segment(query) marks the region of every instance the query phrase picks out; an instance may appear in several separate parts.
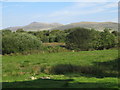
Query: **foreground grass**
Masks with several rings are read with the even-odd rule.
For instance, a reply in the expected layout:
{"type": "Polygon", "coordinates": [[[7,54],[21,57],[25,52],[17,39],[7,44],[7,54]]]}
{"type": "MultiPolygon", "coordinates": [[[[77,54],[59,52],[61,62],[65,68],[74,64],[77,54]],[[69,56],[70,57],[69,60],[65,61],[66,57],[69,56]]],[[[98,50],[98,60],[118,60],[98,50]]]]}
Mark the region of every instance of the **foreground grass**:
{"type": "MultiPolygon", "coordinates": [[[[117,67],[118,55],[118,51],[116,50],[102,50],[98,51],[90,51],[72,52],[68,52],[52,53],[36,54],[30,55],[26,55],[8,56],[4,56],[2,57],[3,63],[3,86],[4,88],[11,87],[21,87],[40,88],[60,88],[64,87],[69,88],[111,88],[117,88],[118,86],[118,81],[116,73],[117,73],[117,67]],[[85,66],[81,68],[84,70],[84,73],[76,72],[74,73],[69,70],[67,70],[71,72],[63,73],[60,73],[56,75],[54,74],[56,73],[51,73],[51,68],[56,67],[54,66],[60,65],[58,66],[60,67],[55,70],[62,69],[62,71],[60,72],[64,72],[66,70],[66,66],[72,65],[77,66],[85,66]],[[102,78],[100,74],[91,75],[90,71],[89,73],[89,67],[87,66],[92,66],[96,67],[96,68],[100,66],[104,72],[102,76],[102,78]],[[49,77],[49,79],[44,79],[41,77],[49,77]],[[31,81],[31,77],[35,77],[35,79],[31,81]],[[87,69],[84,67],[88,67],[87,69]]],[[[100,72],[95,72],[98,73],[100,72]]]]}

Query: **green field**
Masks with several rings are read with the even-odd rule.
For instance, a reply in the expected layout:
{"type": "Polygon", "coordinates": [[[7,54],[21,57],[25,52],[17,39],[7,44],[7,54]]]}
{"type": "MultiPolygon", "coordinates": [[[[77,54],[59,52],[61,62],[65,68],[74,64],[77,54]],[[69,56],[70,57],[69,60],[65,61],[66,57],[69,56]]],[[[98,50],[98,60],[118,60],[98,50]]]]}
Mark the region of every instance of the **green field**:
{"type": "Polygon", "coordinates": [[[3,88],[117,88],[118,86],[118,80],[117,76],[118,72],[117,70],[118,56],[118,50],[100,50],[96,51],[87,51],[73,52],[69,52],[49,53],[40,54],[24,55],[19,55],[7,56],[9,55],[2,56],[3,68],[3,77],[2,75],[3,83],[3,88]],[[32,80],[31,77],[34,77],[32,80]]]}

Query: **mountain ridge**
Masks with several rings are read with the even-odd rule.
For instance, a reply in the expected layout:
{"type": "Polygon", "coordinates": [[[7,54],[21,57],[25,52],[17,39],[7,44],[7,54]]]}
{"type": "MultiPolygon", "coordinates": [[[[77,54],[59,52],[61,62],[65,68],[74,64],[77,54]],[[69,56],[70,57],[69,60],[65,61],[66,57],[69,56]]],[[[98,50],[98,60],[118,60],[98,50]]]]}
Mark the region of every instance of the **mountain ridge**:
{"type": "Polygon", "coordinates": [[[39,31],[48,30],[52,30],[56,29],[63,30],[77,27],[88,28],[92,28],[100,31],[106,29],[104,28],[108,28],[116,31],[117,29],[118,31],[118,23],[114,22],[87,22],[81,21],[83,22],[78,22],[67,24],[63,25],[65,24],[55,23],[49,23],[37,22],[33,22],[27,25],[23,26],[9,27],[4,29],[9,29],[13,31],[17,31],[15,30],[23,28],[23,30],[28,31],[39,31]]]}

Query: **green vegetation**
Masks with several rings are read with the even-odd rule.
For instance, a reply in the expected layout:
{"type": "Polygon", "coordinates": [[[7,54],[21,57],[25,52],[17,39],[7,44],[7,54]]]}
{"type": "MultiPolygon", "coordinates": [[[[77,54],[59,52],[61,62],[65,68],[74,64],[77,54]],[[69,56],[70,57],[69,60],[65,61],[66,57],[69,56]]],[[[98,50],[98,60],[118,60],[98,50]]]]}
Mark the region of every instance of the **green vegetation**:
{"type": "MultiPolygon", "coordinates": [[[[119,41],[118,43],[120,37],[119,32],[115,31],[111,32],[110,31],[109,29],[103,29],[105,30],[101,32],[93,29],[77,28],[72,28],[70,29],[62,31],[60,30],[45,31],[41,31],[33,32],[31,31],[27,32],[22,29],[18,29],[16,32],[12,32],[9,30],[3,30],[2,37],[3,35],[3,42],[2,40],[3,46],[3,54],[7,54],[19,52],[25,51],[38,49],[40,46],[42,40],[42,43],[55,43],[53,42],[62,43],[66,43],[66,46],[63,46],[70,50],[82,51],[97,50],[109,49],[111,48],[118,47],[119,45],[119,41]]],[[[42,49],[44,51],[45,49],[46,51],[48,47],[45,47],[43,45],[42,49]],[[44,47],[44,49],[43,48],[44,47]]],[[[61,45],[60,47],[62,47],[61,45]]]]}
{"type": "Polygon", "coordinates": [[[85,50],[85,51],[90,49],[92,46],[91,41],[92,43],[93,39],[95,39],[92,31],[88,29],[80,28],[74,28],[73,30],[75,31],[73,31],[69,34],[68,34],[66,42],[66,47],[70,49],[74,49],[79,51],[80,50],[85,50]]]}
{"type": "Polygon", "coordinates": [[[67,36],[66,44],[67,48],[76,50],[80,51],[81,49],[81,51],[86,50],[84,51],[93,50],[100,50],[107,49],[115,47],[115,45],[116,45],[118,44],[116,38],[117,40],[117,36],[116,36],[112,33],[110,33],[108,29],[106,29],[102,32],[97,31],[93,29],[89,30],[91,29],[79,28],[75,28],[71,30],[74,30],[69,34],[67,36]]]}
{"type": "Polygon", "coordinates": [[[45,31],[39,31],[35,32],[29,31],[29,32],[22,30],[24,29],[19,29],[15,32],[11,32],[10,30],[3,30],[2,33],[2,47],[3,75],[3,88],[27,88],[25,87],[34,88],[118,88],[117,75],[118,77],[118,63],[120,60],[118,57],[118,52],[117,47],[120,47],[120,33],[116,31],[110,32],[109,29],[105,29],[102,31],[97,31],[93,29],[77,28],[72,28],[63,31],[59,30],[45,31]]]}
{"type": "Polygon", "coordinates": [[[15,53],[29,50],[39,49],[41,44],[41,41],[34,36],[26,33],[14,33],[8,32],[4,33],[3,31],[3,33],[2,40],[3,38],[2,43],[2,53],[5,54],[15,53]]]}
{"type": "Polygon", "coordinates": [[[29,31],[28,33],[34,35],[39,38],[40,38],[43,43],[48,42],[64,42],[65,40],[65,36],[66,38],[67,33],[64,32],[66,31],[57,30],[54,30],[50,31],[41,31],[33,32],[29,31]]]}
{"type": "Polygon", "coordinates": [[[20,87],[21,88],[29,87],[30,88],[64,88],[62,87],[69,88],[117,88],[118,86],[117,74],[118,74],[117,70],[118,56],[118,50],[99,50],[97,51],[89,51],[73,52],[49,53],[39,54],[27,55],[23,55],[3,56],[3,88],[11,87],[12,88],[20,87]],[[36,78],[35,80],[31,79],[32,76],[36,78]],[[48,78],[49,76],[49,79],[42,79],[44,78],[48,78]],[[58,71],[58,70],[60,70],[59,74],[58,71]],[[96,70],[97,67],[97,72],[96,70]]]}

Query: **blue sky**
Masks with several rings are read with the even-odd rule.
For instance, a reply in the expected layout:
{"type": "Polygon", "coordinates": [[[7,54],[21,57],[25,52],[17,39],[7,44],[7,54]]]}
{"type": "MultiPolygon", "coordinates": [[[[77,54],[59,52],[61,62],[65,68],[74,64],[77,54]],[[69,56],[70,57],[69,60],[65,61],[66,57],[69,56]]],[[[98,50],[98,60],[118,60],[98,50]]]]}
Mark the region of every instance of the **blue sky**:
{"type": "Polygon", "coordinates": [[[109,22],[109,21],[113,22],[117,22],[118,17],[118,11],[117,2],[5,2],[1,4],[2,12],[2,24],[3,28],[14,26],[21,26],[26,25],[32,22],[39,22],[56,23],[54,22],[65,24],[71,23],[84,21],[95,22],[109,22]]]}

